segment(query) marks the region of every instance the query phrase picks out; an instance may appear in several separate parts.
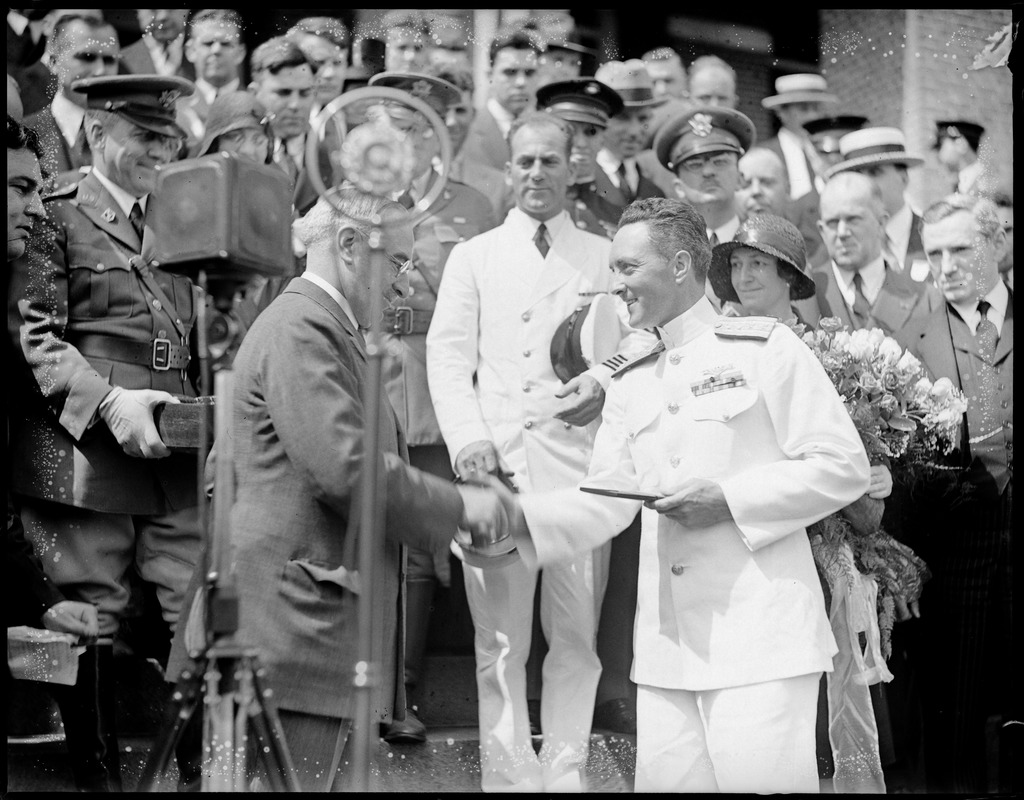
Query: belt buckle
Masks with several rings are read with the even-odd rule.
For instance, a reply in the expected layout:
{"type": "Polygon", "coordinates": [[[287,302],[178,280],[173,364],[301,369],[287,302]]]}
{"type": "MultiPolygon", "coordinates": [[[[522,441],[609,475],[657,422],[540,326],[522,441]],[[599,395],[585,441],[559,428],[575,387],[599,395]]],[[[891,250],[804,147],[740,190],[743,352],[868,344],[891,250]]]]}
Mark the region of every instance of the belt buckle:
{"type": "Polygon", "coordinates": [[[154,370],[162,371],[166,371],[170,369],[170,365],[171,343],[169,339],[163,338],[153,339],[152,366],[154,370]]]}
{"type": "Polygon", "coordinates": [[[393,309],[394,313],[394,321],[392,325],[391,333],[395,335],[411,335],[413,331],[413,308],[405,306],[401,306],[393,309]]]}

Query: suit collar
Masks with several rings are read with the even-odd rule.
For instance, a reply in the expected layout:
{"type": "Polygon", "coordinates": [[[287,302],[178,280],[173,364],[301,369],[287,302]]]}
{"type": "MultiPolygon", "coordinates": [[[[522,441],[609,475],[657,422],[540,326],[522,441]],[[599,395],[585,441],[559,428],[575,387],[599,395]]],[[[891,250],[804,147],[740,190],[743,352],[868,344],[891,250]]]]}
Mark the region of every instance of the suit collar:
{"type": "Polygon", "coordinates": [[[367,361],[367,354],[364,339],[354,323],[334,297],[319,285],[304,276],[300,276],[293,279],[288,285],[285,291],[299,293],[311,299],[330,313],[338,322],[352,340],[357,351],[363,360],[367,361]]]}

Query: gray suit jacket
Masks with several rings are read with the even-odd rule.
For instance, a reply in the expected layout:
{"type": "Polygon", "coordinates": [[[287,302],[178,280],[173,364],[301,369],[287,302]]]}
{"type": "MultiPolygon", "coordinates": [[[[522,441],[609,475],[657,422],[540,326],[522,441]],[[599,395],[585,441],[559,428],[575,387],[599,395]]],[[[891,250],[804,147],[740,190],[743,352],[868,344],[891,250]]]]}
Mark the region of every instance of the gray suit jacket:
{"type": "Polygon", "coordinates": [[[471,125],[460,153],[461,158],[483,164],[503,172],[510,157],[510,149],[495,119],[488,109],[484,107],[478,111],[471,125]]]}
{"type": "MultiPolygon", "coordinates": [[[[240,640],[257,648],[279,707],[334,717],[354,716],[353,671],[357,656],[357,591],[368,591],[351,578],[358,565],[360,480],[364,468],[363,433],[367,417],[362,394],[369,376],[363,339],[334,299],[312,282],[298,277],[257,319],[243,341],[234,364],[233,437],[237,494],[231,514],[234,566],[240,600],[240,640]]],[[[382,535],[375,539],[372,587],[374,660],[382,670],[371,701],[374,716],[386,722],[397,704],[404,708],[402,641],[402,541],[433,550],[451,540],[463,509],[454,485],[411,468],[406,462],[406,447],[384,392],[378,406],[380,433],[376,462],[382,535]]]]}
{"type": "MultiPolygon", "coordinates": [[[[872,327],[878,326],[888,335],[893,335],[904,327],[911,319],[924,316],[941,307],[944,301],[940,293],[934,287],[912,281],[907,273],[897,273],[887,266],[885,279],[871,310],[872,327]]],[[[833,316],[837,317],[852,330],[858,327],[853,318],[832,273],[831,260],[813,270],[812,275],[815,281],[818,306],[822,317],[833,316]]]]}

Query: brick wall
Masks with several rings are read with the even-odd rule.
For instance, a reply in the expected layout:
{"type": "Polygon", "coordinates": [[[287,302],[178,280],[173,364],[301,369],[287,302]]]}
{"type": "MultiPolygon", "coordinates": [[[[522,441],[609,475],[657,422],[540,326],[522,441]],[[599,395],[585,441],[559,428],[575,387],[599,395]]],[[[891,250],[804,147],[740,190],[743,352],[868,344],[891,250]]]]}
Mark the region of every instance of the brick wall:
{"type": "Polygon", "coordinates": [[[1012,163],[1011,74],[1006,67],[970,70],[975,56],[987,45],[986,39],[1010,21],[1010,9],[955,10],[951,9],[824,9],[820,11],[820,63],[831,89],[840,97],[842,111],[867,115],[871,124],[898,127],[905,131],[909,151],[926,158],[925,164],[911,171],[910,195],[921,208],[948,192],[952,179],[938,163],[931,146],[934,136],[934,122],[941,118],[959,118],[977,121],[989,131],[982,143],[981,159],[1002,169],[1009,176],[1012,163]]]}

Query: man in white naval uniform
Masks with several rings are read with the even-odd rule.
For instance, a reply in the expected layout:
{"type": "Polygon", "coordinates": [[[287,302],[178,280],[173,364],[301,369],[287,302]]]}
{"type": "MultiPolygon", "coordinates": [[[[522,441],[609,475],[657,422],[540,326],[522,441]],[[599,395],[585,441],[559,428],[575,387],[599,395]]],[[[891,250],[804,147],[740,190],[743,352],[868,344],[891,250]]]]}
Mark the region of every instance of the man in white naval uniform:
{"type": "MultiPolygon", "coordinates": [[[[658,496],[644,503],[632,679],[638,684],[636,791],[818,792],[814,727],[819,679],[837,651],[804,527],[855,500],[869,485],[869,463],[857,432],[820,363],[790,329],[767,317],[730,318],[718,316],[703,291],[710,255],[703,219],[687,204],[675,199],[645,199],[627,207],[611,247],[616,290],[627,302],[633,327],[656,327],[661,340],[650,352],[616,371],[609,388],[585,485],[658,496]]],[[[610,539],[636,515],[641,502],[566,490],[519,495],[521,514],[510,508],[517,548],[527,565],[549,568],[610,539]]]]}
{"type": "MultiPolygon", "coordinates": [[[[507,169],[517,202],[502,225],[453,247],[442,278],[427,342],[428,383],[437,418],[457,475],[506,470],[522,493],[577,485],[586,472],[604,393],[613,369],[600,363],[563,384],[554,371],[550,352],[556,328],[580,305],[612,287],[608,239],[578,229],[564,208],[566,189],[574,171],[569,158],[574,131],[564,120],[544,112],[528,112],[514,122],[509,137],[512,153],[507,169]]],[[[545,741],[539,759],[532,749],[527,708],[525,665],[530,648],[536,575],[520,561],[486,572],[465,562],[463,572],[475,630],[481,751],[482,788],[486,791],[581,791],[595,696],[601,669],[595,650],[597,624],[606,576],[607,547],[591,554],[587,548],[541,574],[541,623],[549,648],[544,664],[540,719],[545,741]]],[[[622,339],[614,363],[618,365],[654,344],[654,336],[628,328],[625,307],[619,304],[622,339]]]]}

